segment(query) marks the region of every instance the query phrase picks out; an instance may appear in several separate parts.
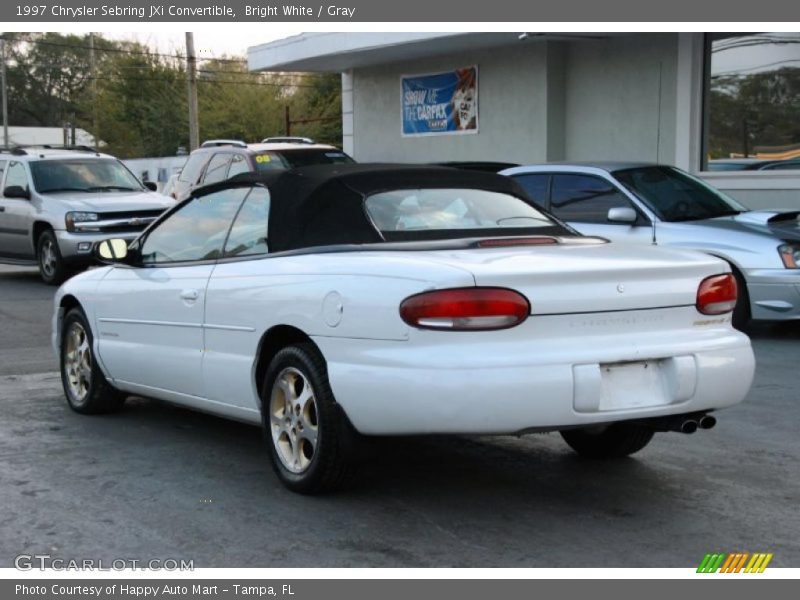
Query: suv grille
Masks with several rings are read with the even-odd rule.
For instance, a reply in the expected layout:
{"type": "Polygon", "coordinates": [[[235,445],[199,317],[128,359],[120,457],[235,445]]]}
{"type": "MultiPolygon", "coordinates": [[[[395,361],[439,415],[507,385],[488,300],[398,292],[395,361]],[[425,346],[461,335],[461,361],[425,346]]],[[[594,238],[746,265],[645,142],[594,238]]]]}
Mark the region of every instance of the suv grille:
{"type": "Polygon", "coordinates": [[[105,233],[122,232],[137,232],[144,229],[161,215],[163,210],[155,210],[128,211],[114,212],[106,212],[100,213],[98,221],[91,221],[76,223],[75,227],[77,231],[88,232],[101,232],[105,233]]]}

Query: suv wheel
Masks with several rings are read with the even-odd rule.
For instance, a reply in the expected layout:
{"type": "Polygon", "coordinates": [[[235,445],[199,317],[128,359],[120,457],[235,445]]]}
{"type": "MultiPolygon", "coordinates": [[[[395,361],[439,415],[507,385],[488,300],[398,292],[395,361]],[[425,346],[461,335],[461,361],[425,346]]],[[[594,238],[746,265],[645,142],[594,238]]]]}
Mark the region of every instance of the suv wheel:
{"type": "Polygon", "coordinates": [[[58,285],[68,278],[70,274],[64,262],[59,249],[57,240],[53,231],[47,228],[39,237],[37,244],[37,261],[40,274],[43,281],[50,285],[58,285]]]}

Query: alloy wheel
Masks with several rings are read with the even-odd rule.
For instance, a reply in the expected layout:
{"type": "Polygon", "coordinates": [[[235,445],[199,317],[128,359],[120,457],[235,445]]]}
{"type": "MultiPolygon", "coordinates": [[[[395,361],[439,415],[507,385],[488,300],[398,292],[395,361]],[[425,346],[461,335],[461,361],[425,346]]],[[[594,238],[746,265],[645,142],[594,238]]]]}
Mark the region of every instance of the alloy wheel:
{"type": "Polygon", "coordinates": [[[41,268],[46,277],[53,277],[56,271],[57,261],[56,251],[52,240],[48,239],[43,241],[40,253],[40,262],[41,268]]]}
{"type": "Polygon", "coordinates": [[[84,403],[90,391],[92,379],[92,360],[91,349],[86,331],[80,323],[74,322],[69,325],[66,335],[66,343],[63,364],[69,390],[74,402],[78,404],[84,403]]]}
{"type": "Polygon", "coordinates": [[[270,398],[270,427],[274,446],[278,457],[285,468],[295,474],[303,473],[309,468],[316,454],[319,438],[319,427],[317,403],[314,391],[307,377],[299,370],[293,367],[286,367],[279,373],[272,387],[270,398]]]}

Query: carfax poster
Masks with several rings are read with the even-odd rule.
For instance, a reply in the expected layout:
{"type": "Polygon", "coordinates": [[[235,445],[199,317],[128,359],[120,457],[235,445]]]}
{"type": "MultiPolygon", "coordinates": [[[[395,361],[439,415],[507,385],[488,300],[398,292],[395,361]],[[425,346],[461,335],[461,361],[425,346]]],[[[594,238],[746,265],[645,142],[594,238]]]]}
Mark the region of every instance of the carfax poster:
{"type": "Polygon", "coordinates": [[[478,133],[478,72],[477,65],[457,70],[433,74],[401,76],[402,136],[478,133]]]}

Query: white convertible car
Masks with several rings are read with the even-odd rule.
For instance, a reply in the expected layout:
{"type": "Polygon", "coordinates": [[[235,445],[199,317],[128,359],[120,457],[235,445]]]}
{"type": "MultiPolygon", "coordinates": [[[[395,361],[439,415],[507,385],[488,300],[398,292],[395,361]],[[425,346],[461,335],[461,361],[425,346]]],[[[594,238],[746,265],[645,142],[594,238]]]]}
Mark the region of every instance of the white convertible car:
{"type": "Polygon", "coordinates": [[[79,413],[105,412],[120,407],[126,395],[143,395],[262,425],[276,473],[290,489],[308,494],[337,487],[352,467],[353,436],[408,434],[510,434],[558,430],[573,449],[588,457],[620,457],[641,450],[657,431],[693,431],[714,426],[713,411],[741,402],[751,385],[755,363],[748,337],[730,327],[730,314],[736,302],[736,283],[725,262],[696,252],[611,244],[600,238],[583,237],[530,204],[518,184],[505,176],[437,167],[342,165],[309,167],[267,175],[247,175],[198,190],[155,222],[130,246],[120,239],[100,243],[96,253],[110,265],[83,273],[64,284],[56,294],[53,336],[67,401],[79,413]]]}

